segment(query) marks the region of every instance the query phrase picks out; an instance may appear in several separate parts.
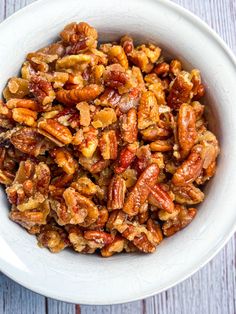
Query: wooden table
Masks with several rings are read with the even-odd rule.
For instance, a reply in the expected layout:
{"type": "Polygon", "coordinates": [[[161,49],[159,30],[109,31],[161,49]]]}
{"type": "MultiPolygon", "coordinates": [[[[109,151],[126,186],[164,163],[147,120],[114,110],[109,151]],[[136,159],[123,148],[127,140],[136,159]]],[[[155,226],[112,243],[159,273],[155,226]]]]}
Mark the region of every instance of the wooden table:
{"type": "MultiPolygon", "coordinates": [[[[138,313],[149,314],[155,313],[162,314],[232,314],[236,314],[236,234],[218,255],[200,271],[177,286],[151,298],[121,305],[107,306],[90,306],[69,304],[41,296],[26,289],[17,284],[0,273],[0,314],[76,314],[80,313],[85,314],[90,314],[95,313],[106,314],[110,313],[114,314],[125,313],[140,314],[138,313]]],[[[236,0],[173,0],[177,3],[193,12],[209,24],[212,28],[216,30],[232,49],[236,52],[236,0]]],[[[0,22],[16,11],[35,0],[0,0],[0,22]]],[[[201,55],[204,57],[204,50],[201,55]]]]}

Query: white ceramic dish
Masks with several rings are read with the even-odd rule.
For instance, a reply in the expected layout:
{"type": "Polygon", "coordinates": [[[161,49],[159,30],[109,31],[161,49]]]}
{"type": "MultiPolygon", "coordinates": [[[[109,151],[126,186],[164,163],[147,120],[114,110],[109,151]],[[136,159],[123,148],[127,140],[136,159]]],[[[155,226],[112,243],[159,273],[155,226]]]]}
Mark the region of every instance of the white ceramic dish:
{"type": "Polygon", "coordinates": [[[187,278],[201,267],[219,251],[233,233],[236,225],[236,195],[235,191],[236,177],[235,167],[236,153],[236,108],[235,104],[236,94],[236,63],[233,55],[221,39],[204,23],[187,11],[168,1],[162,0],[105,0],[101,1],[91,0],[82,1],[72,0],[41,0],[15,14],[0,25],[0,74],[0,90],[4,86],[7,78],[17,73],[26,53],[43,46],[52,41],[64,25],[72,21],[87,21],[98,29],[101,37],[105,40],[117,39],[121,34],[129,33],[139,40],[156,42],[189,65],[200,69],[206,85],[209,105],[209,115],[210,126],[220,139],[221,153],[218,163],[217,173],[206,189],[207,197],[200,207],[197,217],[190,226],[174,236],[162,242],[155,253],[150,255],[121,254],[108,259],[95,256],[81,255],[67,251],[53,255],[45,249],[39,249],[36,244],[36,239],[8,219],[8,208],[4,192],[0,191],[1,210],[0,215],[0,269],[15,281],[39,293],[58,299],[76,303],[91,304],[103,304],[120,303],[147,297],[164,290],[187,278]]]}

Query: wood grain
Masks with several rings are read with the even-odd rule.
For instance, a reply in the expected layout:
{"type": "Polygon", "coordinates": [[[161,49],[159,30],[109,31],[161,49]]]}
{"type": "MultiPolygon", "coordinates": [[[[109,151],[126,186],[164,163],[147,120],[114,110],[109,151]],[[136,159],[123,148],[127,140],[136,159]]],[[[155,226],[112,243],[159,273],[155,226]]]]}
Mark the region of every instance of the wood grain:
{"type": "MultiPolygon", "coordinates": [[[[220,253],[200,271],[182,283],[167,291],[153,297],[143,300],[126,304],[110,306],[91,306],[70,304],[43,297],[28,290],[15,283],[0,273],[0,313],[3,314],[72,314],[109,314],[107,313],[116,314],[178,314],[236,314],[236,234],[234,236],[220,253]]],[[[188,9],[197,15],[211,26],[228,44],[236,54],[236,0],[172,0],[177,3],[188,9]]],[[[0,0],[0,21],[26,5],[36,0],[0,0]]],[[[204,50],[201,55],[204,57],[204,50]]]]}

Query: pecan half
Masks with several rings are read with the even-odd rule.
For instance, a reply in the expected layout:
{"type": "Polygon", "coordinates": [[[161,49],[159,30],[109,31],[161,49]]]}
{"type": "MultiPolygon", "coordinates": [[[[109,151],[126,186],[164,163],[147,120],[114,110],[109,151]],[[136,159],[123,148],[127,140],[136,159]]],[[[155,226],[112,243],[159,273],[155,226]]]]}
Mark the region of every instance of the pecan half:
{"type": "Polygon", "coordinates": [[[102,157],[106,160],[113,159],[111,160],[115,160],[117,157],[118,144],[117,141],[116,132],[113,130],[109,130],[111,131],[104,131],[100,139],[99,140],[99,146],[101,153],[102,157]]]}
{"type": "Polygon", "coordinates": [[[114,176],[116,177],[113,177],[110,183],[108,191],[108,199],[107,206],[108,210],[122,209],[124,202],[125,194],[126,190],[126,186],[125,181],[122,177],[118,176],[114,176]]]}
{"type": "Polygon", "coordinates": [[[43,135],[49,139],[57,145],[61,147],[72,142],[72,135],[69,129],[57,121],[52,119],[47,119],[38,122],[38,132],[43,135]]]}
{"type": "Polygon", "coordinates": [[[156,164],[152,164],[146,168],[140,176],[137,182],[132,190],[129,194],[125,202],[123,209],[126,213],[132,216],[136,215],[139,211],[140,206],[147,200],[148,196],[150,193],[150,189],[152,189],[155,184],[156,184],[159,172],[159,168],[156,164]]]}

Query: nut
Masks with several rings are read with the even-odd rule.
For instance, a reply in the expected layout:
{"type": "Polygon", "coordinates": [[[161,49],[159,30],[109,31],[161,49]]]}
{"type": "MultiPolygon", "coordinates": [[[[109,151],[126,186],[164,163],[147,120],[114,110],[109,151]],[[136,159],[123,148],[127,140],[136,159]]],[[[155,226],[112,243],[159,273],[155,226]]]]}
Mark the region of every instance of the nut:
{"type": "Polygon", "coordinates": [[[100,139],[99,140],[99,146],[101,153],[102,157],[106,160],[110,160],[109,159],[115,160],[117,157],[117,148],[118,144],[117,143],[117,139],[116,134],[114,130],[109,130],[111,131],[104,131],[100,139]]]}
{"type": "Polygon", "coordinates": [[[126,188],[125,180],[121,177],[117,175],[118,176],[113,177],[110,183],[108,191],[108,199],[107,206],[108,210],[112,210],[121,209],[123,208],[125,196],[126,188]]]}

